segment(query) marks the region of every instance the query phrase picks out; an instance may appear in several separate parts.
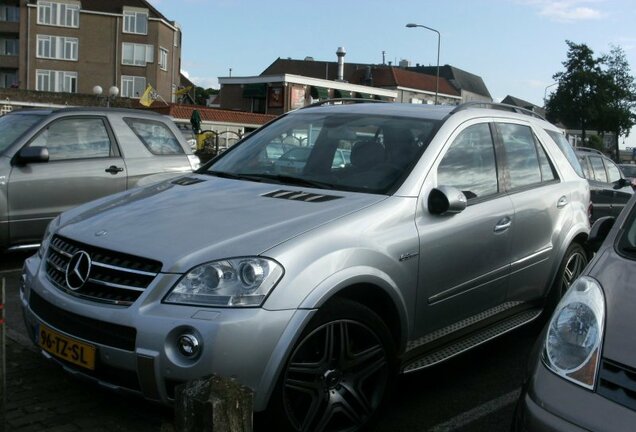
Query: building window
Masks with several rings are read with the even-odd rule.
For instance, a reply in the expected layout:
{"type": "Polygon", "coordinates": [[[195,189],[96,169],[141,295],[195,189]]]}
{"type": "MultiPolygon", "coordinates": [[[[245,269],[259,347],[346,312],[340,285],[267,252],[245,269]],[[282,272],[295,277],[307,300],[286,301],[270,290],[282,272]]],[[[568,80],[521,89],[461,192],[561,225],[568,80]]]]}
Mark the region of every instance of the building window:
{"type": "Polygon", "coordinates": [[[145,90],[146,86],[146,78],[137,76],[122,76],[121,93],[121,97],[136,98],[140,98],[143,94],[145,90]]]}
{"type": "Polygon", "coordinates": [[[135,10],[124,10],[123,29],[123,33],[128,33],[141,34],[146,35],[148,31],[148,11],[146,10],[141,11],[135,10]]]}
{"type": "Polygon", "coordinates": [[[168,66],[168,50],[164,49],[165,48],[160,48],[159,55],[159,67],[163,70],[167,70],[168,66]]]}
{"type": "Polygon", "coordinates": [[[78,61],[78,38],[41,35],[37,35],[37,57],[41,58],[78,61]]]}
{"type": "Polygon", "coordinates": [[[144,66],[148,63],[154,62],[153,55],[154,46],[152,45],[137,44],[131,43],[123,43],[122,54],[122,64],[129,65],[144,66]]]}
{"type": "Polygon", "coordinates": [[[60,71],[50,70],[36,70],[36,90],[41,91],[76,93],[77,91],[77,72],[60,71]]]}
{"type": "Polygon", "coordinates": [[[19,8],[16,6],[12,6],[2,5],[0,8],[0,21],[5,22],[19,22],[19,8]]]}
{"type": "Polygon", "coordinates": [[[0,71],[0,88],[10,88],[19,86],[18,85],[17,71],[9,71],[3,70],[5,71],[0,71]]]}
{"type": "Polygon", "coordinates": [[[37,20],[37,24],[66,27],[79,27],[79,12],[80,8],[79,3],[62,3],[51,1],[38,0],[38,9],[37,20]]]}
{"type": "Polygon", "coordinates": [[[14,56],[18,55],[18,50],[19,44],[18,39],[0,39],[0,55],[14,56]]]}

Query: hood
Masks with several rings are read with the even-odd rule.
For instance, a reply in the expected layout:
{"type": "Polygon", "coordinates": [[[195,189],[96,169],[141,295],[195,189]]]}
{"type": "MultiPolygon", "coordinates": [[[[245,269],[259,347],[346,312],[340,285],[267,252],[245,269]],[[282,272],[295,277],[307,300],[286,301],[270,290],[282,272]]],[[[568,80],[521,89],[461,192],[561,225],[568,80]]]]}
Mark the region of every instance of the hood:
{"type": "Polygon", "coordinates": [[[588,275],[597,279],[603,288],[606,304],[606,312],[605,335],[603,344],[603,357],[636,368],[636,338],[633,333],[636,325],[636,317],[634,313],[636,309],[636,288],[634,284],[636,277],[636,263],[617,254],[614,249],[611,247],[605,250],[588,275]]]}
{"type": "Polygon", "coordinates": [[[314,228],[383,200],[387,196],[314,189],[302,189],[293,186],[228,179],[192,174],[184,177],[143,188],[139,188],[84,205],[62,215],[58,234],[86,244],[162,261],[164,272],[183,272],[200,263],[224,258],[262,254],[270,248],[314,228]]]}

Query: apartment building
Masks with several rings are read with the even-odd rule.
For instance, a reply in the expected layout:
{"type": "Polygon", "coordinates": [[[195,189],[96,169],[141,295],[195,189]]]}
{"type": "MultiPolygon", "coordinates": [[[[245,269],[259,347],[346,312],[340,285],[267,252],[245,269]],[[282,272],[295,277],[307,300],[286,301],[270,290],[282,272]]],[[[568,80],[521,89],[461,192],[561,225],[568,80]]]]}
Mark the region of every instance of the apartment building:
{"type": "Polygon", "coordinates": [[[13,87],[28,90],[91,94],[95,86],[100,86],[106,93],[113,86],[118,88],[120,97],[139,98],[149,83],[167,103],[175,100],[175,92],[180,82],[181,34],[178,24],[170,21],[145,0],[4,0],[0,6],[0,88],[13,87]]]}

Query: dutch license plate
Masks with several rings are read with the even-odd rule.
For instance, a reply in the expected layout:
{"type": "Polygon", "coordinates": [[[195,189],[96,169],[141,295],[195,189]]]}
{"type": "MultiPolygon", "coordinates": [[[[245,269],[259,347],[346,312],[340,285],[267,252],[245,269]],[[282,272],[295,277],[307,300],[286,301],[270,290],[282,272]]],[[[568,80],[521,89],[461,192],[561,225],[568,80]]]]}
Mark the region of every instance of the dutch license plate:
{"type": "Polygon", "coordinates": [[[95,370],[95,359],[96,347],[76,340],[61,334],[51,329],[44,325],[40,324],[38,334],[38,343],[40,347],[49,353],[57,357],[74,364],[91,370],[95,370]]]}

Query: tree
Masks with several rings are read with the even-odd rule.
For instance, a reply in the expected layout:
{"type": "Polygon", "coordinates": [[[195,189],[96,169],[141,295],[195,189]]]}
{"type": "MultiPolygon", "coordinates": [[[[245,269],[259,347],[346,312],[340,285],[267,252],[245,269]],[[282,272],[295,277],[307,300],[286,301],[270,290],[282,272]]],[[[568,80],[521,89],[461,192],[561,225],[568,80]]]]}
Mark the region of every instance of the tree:
{"type": "Polygon", "coordinates": [[[209,88],[205,89],[201,87],[195,86],[196,93],[195,94],[196,101],[195,101],[197,105],[206,105],[206,103],[208,99],[211,95],[215,95],[219,93],[218,89],[209,88]]]}
{"type": "Polygon", "coordinates": [[[566,61],[562,63],[567,70],[553,74],[553,79],[558,82],[558,88],[547,101],[546,106],[548,119],[553,122],[560,122],[572,128],[580,128],[582,132],[582,139],[585,140],[586,130],[596,126],[599,118],[599,110],[601,99],[599,88],[602,84],[603,78],[601,67],[601,61],[593,56],[593,52],[586,44],[576,44],[570,41],[566,41],[569,48],[566,61]]]}
{"type": "Polygon", "coordinates": [[[546,102],[547,118],[554,122],[560,122],[571,128],[581,128],[583,141],[586,136],[586,130],[596,130],[600,133],[609,132],[616,134],[615,155],[618,160],[618,137],[629,132],[636,122],[636,86],[623,50],[619,47],[613,47],[609,54],[595,57],[593,51],[586,44],[577,44],[566,40],[568,47],[567,59],[563,64],[566,71],[556,73],[553,77],[558,83],[558,88],[546,102]]]}

